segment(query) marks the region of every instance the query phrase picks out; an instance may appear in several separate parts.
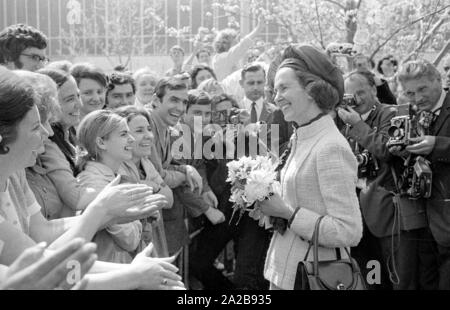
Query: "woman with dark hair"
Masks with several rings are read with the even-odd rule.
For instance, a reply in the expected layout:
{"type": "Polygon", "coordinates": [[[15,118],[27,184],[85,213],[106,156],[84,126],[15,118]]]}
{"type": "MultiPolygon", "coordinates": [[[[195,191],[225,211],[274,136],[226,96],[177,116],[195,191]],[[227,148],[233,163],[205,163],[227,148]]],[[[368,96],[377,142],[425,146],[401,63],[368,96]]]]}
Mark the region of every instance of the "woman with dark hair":
{"type": "Polygon", "coordinates": [[[106,92],[108,83],[108,79],[105,73],[99,68],[89,63],[79,63],[71,67],[70,74],[75,78],[80,92],[82,105],[81,110],[81,120],[88,114],[94,111],[103,109],[106,101],[106,92]]]}
{"type": "Polygon", "coordinates": [[[217,79],[213,69],[205,65],[199,64],[201,65],[197,65],[190,71],[191,81],[192,79],[191,89],[197,89],[197,88],[202,82],[211,78],[217,79]]]}
{"type": "MultiPolygon", "coordinates": [[[[43,140],[48,134],[41,123],[39,113],[35,103],[37,99],[35,91],[14,73],[0,68],[0,233],[1,237],[0,264],[9,266],[18,258],[22,252],[40,242],[45,242],[50,245],[48,249],[41,249],[41,254],[45,251],[45,255],[52,255],[51,250],[61,248],[78,237],[89,241],[98,229],[111,223],[124,222],[147,217],[162,207],[165,202],[147,203],[145,197],[152,192],[146,185],[118,185],[119,178],[115,178],[85,210],[83,214],[77,217],[48,221],[42,216],[39,206],[26,181],[24,169],[34,165],[38,154],[44,151],[43,140]]],[[[92,262],[96,257],[91,255],[96,246],[89,245],[90,250],[83,253],[84,257],[79,257],[80,276],[89,271],[99,273],[87,275],[87,288],[94,289],[116,288],[121,289],[134,289],[139,288],[162,289],[183,286],[179,281],[180,277],[175,274],[176,268],[164,261],[148,258],[150,248],[143,252],[129,265],[114,265],[97,262],[91,270],[92,262]]],[[[51,288],[71,288],[78,282],[70,283],[66,279],[61,282],[52,284],[51,288]]]]}
{"type": "Polygon", "coordinates": [[[391,55],[387,55],[380,59],[377,65],[377,71],[381,74],[381,78],[387,81],[388,85],[392,92],[396,95],[398,94],[398,85],[396,75],[398,68],[398,61],[391,55]]]}
{"type": "MultiPolygon", "coordinates": [[[[126,119],[129,127],[130,133],[135,140],[133,145],[132,154],[132,159],[124,162],[118,172],[134,183],[143,183],[153,188],[154,193],[158,193],[166,197],[168,204],[168,208],[171,208],[173,204],[173,195],[172,191],[165,183],[150,159],[150,157],[154,151],[154,136],[150,124],[150,115],[145,109],[134,106],[127,106],[114,110],[117,114],[126,119]]],[[[151,242],[155,245],[156,255],[160,257],[168,256],[168,251],[167,242],[164,229],[164,223],[161,215],[155,222],[152,218],[142,220],[143,230],[143,241],[147,244],[151,242]]]]}
{"type": "Polygon", "coordinates": [[[80,207],[81,190],[79,185],[75,178],[77,153],[75,130],[74,126],[78,124],[80,120],[81,101],[77,85],[75,79],[69,74],[63,71],[46,68],[39,70],[39,73],[49,76],[57,85],[58,98],[58,103],[60,107],[61,113],[56,117],[56,121],[52,123],[53,136],[45,141],[45,153],[40,155],[40,160],[44,169],[46,169],[47,176],[51,179],[67,209],[72,210],[72,214],[67,214],[72,217],[80,207]]]}
{"type": "MultiPolygon", "coordinates": [[[[281,108],[286,121],[294,122],[296,129],[291,142],[291,146],[287,151],[288,156],[282,169],[280,179],[282,188],[280,194],[276,193],[269,199],[260,203],[263,213],[270,216],[288,220],[286,229],[280,228],[275,232],[267,255],[265,267],[265,278],[270,281],[272,289],[292,290],[295,284],[298,263],[304,259],[318,219],[323,216],[319,236],[319,260],[336,260],[336,247],[340,250],[342,257],[348,255],[341,249],[357,245],[362,236],[362,219],[356,194],[357,166],[356,160],[345,138],[341,135],[329,113],[340,102],[343,95],[344,82],[341,73],[329,60],[327,56],[312,46],[289,46],[284,53],[284,58],[275,75],[276,104],[281,108]]],[[[312,259],[311,254],[306,260],[312,259]]]]}

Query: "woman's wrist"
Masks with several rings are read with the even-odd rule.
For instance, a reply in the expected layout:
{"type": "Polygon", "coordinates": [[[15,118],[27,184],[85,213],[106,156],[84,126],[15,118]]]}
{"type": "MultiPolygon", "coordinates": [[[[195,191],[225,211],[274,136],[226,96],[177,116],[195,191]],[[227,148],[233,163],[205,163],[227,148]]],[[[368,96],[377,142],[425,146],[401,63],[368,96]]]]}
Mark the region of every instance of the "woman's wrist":
{"type": "Polygon", "coordinates": [[[98,229],[103,228],[109,224],[107,223],[109,223],[115,219],[108,213],[108,209],[103,203],[99,202],[100,203],[93,204],[89,204],[87,208],[85,210],[81,215],[82,218],[87,218],[92,221],[92,220],[96,220],[97,221],[98,229]]]}

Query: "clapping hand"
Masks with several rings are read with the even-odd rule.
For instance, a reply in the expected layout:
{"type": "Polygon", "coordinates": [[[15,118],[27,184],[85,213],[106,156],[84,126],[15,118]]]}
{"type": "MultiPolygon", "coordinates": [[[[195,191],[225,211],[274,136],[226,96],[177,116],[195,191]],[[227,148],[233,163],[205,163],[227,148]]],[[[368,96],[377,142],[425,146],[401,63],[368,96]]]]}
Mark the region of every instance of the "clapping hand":
{"type": "Polygon", "coordinates": [[[119,224],[147,218],[168,205],[166,197],[162,195],[154,194],[152,188],[144,184],[119,184],[120,180],[120,175],[119,175],[99,193],[89,207],[94,208],[99,208],[105,213],[105,222],[109,225],[115,223],[119,224]]]}
{"type": "Polygon", "coordinates": [[[71,289],[84,289],[87,283],[82,277],[90,270],[97,258],[95,253],[96,249],[96,245],[92,243],[85,243],[84,240],[78,238],[71,241],[61,248],[45,253],[47,245],[44,243],[39,244],[24,251],[8,269],[6,276],[6,280],[0,285],[0,289],[32,290],[71,289]]]}
{"type": "Polygon", "coordinates": [[[182,278],[177,274],[178,268],[171,264],[176,258],[176,256],[167,258],[150,258],[154,248],[151,242],[142,252],[138,254],[128,268],[131,268],[139,278],[139,282],[138,289],[151,290],[185,290],[185,285],[181,282],[182,278]]]}

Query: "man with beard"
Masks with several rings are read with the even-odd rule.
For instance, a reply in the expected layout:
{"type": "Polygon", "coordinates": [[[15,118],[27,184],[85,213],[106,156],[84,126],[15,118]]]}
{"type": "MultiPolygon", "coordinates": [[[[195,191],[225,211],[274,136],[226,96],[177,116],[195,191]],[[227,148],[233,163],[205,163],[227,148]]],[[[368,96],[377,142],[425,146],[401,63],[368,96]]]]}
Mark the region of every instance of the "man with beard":
{"type": "Polygon", "coordinates": [[[18,69],[34,72],[42,68],[47,64],[49,60],[45,55],[45,51],[47,47],[48,41],[47,37],[41,32],[33,27],[21,24],[9,26],[0,33],[0,64],[5,66],[9,69],[13,70],[18,69]]]}

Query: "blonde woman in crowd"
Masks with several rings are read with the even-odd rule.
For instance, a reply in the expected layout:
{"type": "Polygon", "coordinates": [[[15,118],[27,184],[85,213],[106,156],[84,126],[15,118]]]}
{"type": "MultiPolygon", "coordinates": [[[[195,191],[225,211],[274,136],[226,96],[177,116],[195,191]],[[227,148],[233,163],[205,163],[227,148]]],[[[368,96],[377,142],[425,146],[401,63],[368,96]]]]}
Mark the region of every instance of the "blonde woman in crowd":
{"type": "Polygon", "coordinates": [[[151,105],[156,85],[160,78],[157,74],[149,68],[145,67],[136,71],[133,75],[133,78],[135,82],[136,90],[136,106],[140,107],[144,107],[150,109],[152,109],[151,105]]]}

